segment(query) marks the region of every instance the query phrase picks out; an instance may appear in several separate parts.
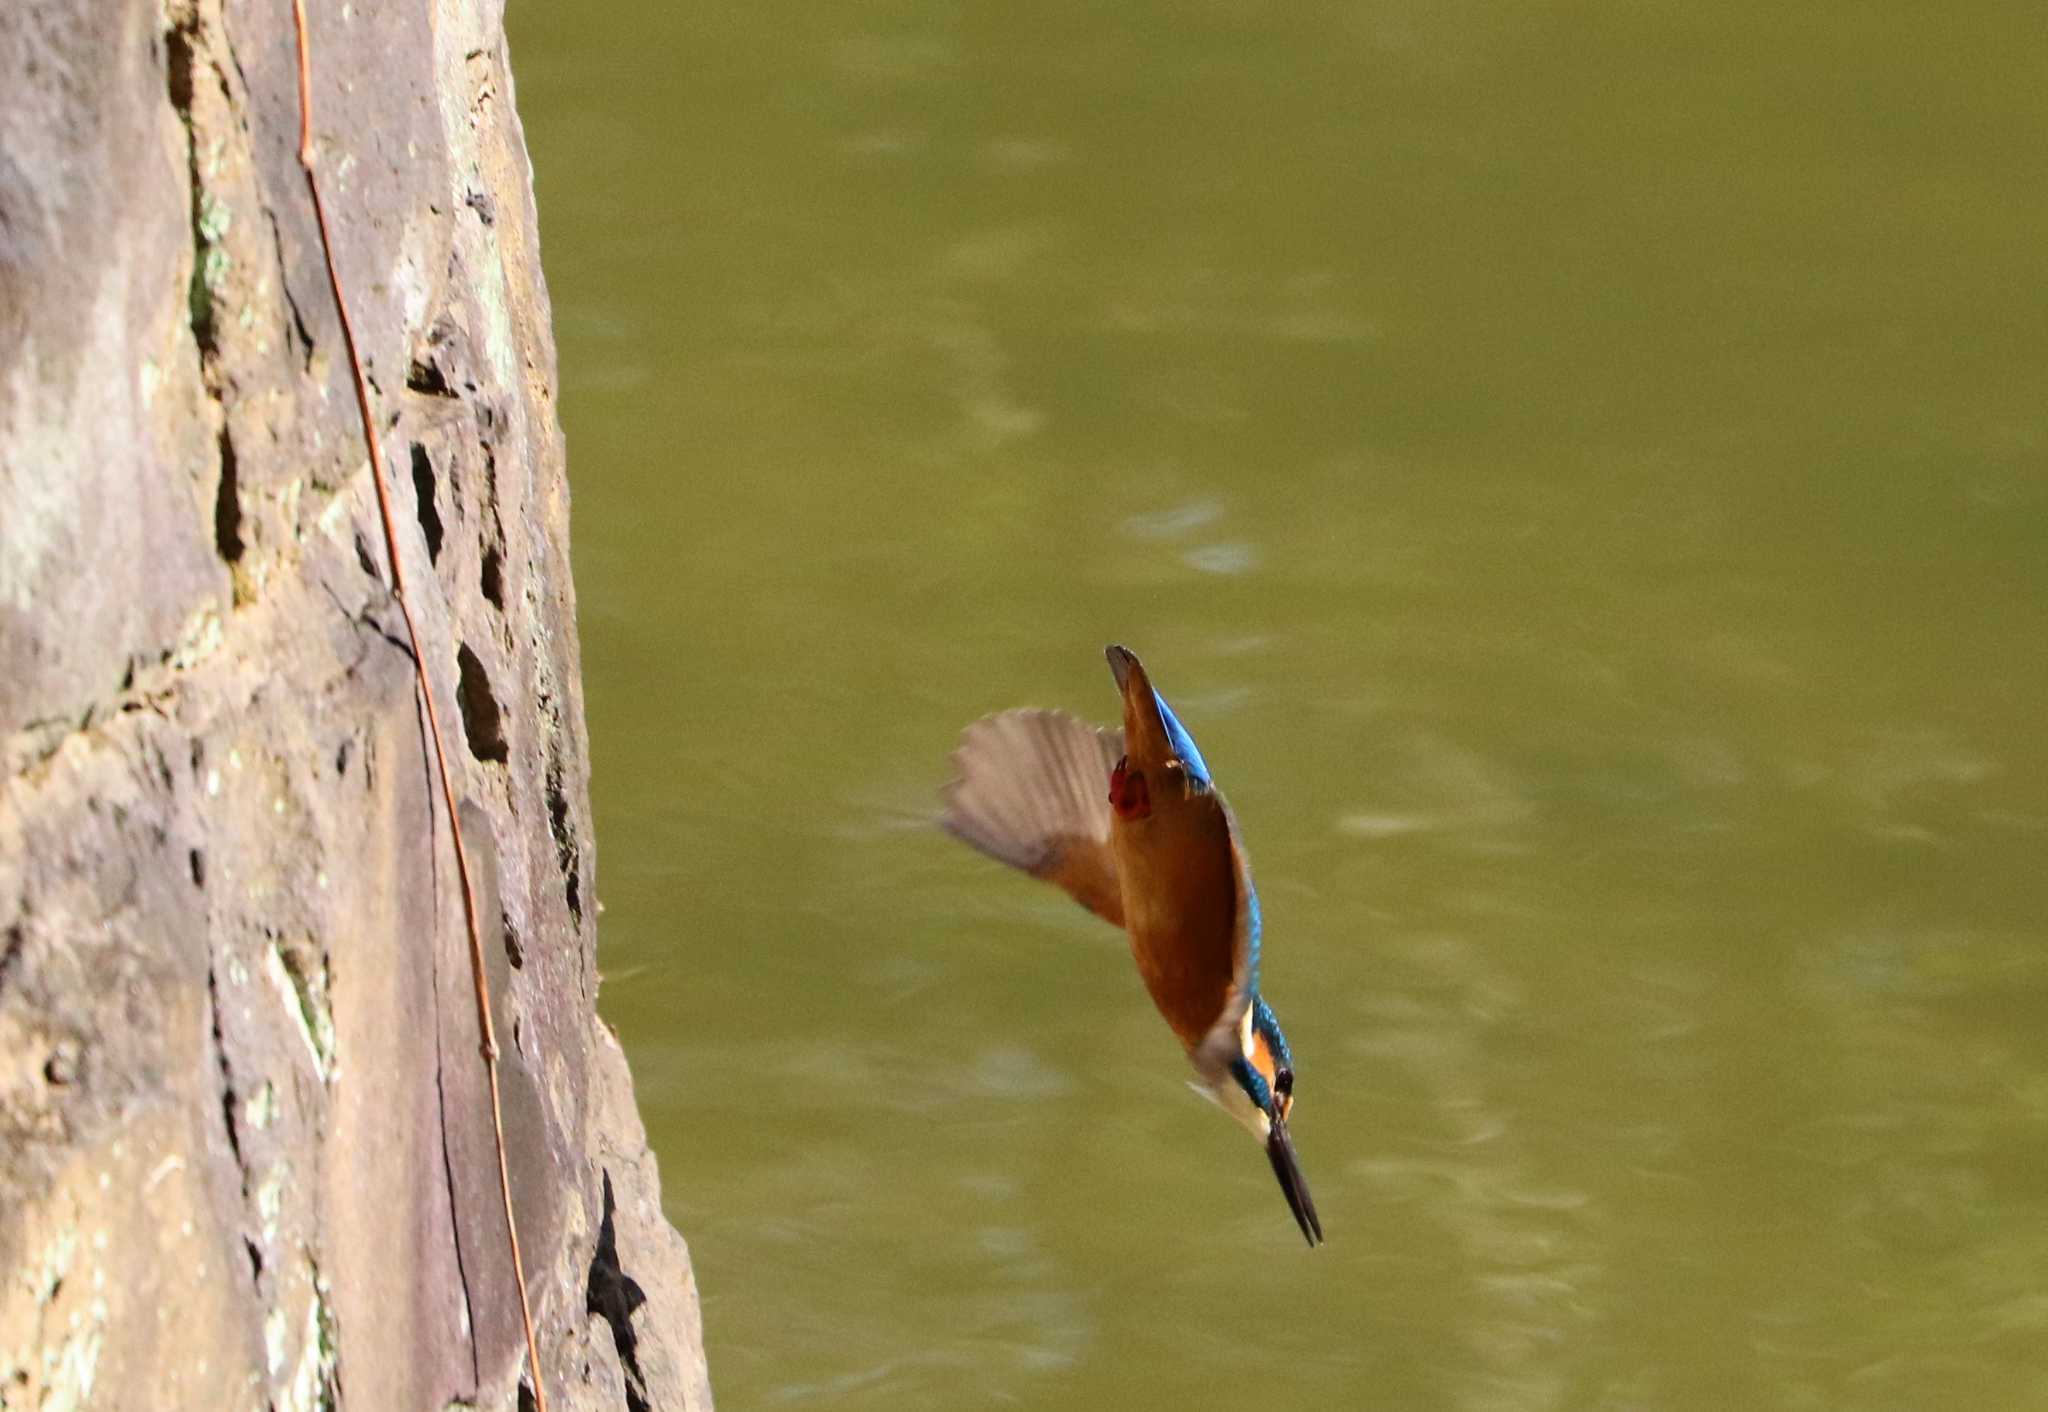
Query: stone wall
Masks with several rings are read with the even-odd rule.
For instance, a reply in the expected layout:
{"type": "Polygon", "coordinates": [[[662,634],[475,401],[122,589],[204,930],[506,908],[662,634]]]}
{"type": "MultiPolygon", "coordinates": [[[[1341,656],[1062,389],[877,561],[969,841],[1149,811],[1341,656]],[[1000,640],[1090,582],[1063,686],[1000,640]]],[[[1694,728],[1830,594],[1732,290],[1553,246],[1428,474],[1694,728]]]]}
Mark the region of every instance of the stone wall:
{"type": "MultiPolygon", "coordinates": [[[[524,1349],[505,1247],[458,888],[380,532],[344,349],[301,172],[290,0],[13,0],[0,14],[0,1408],[384,1409],[521,1406],[524,1349]]],[[[512,1178],[551,1401],[558,1408],[708,1408],[698,1312],[686,1249],[667,1223],[621,1052],[595,1015],[593,846],[553,344],[499,7],[428,0],[348,5],[311,4],[322,176],[397,497],[412,599],[443,713],[479,889],[501,1045],[512,1178]]]]}

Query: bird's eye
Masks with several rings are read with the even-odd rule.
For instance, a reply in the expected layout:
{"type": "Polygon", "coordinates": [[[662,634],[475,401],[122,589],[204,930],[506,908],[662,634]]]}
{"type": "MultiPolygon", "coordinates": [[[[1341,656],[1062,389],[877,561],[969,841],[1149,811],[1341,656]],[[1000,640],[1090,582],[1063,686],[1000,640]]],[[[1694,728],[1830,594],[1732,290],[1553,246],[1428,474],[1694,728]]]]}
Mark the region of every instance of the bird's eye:
{"type": "Polygon", "coordinates": [[[1273,1085],[1277,1093],[1283,1097],[1291,1098],[1294,1078],[1291,1068],[1287,1067],[1279,1067],[1276,1072],[1273,1085]]]}
{"type": "Polygon", "coordinates": [[[1150,797],[1145,775],[1142,771],[1131,769],[1127,757],[1119,760],[1110,778],[1109,801],[1118,816],[1126,820],[1142,819],[1151,813],[1150,797]]]}

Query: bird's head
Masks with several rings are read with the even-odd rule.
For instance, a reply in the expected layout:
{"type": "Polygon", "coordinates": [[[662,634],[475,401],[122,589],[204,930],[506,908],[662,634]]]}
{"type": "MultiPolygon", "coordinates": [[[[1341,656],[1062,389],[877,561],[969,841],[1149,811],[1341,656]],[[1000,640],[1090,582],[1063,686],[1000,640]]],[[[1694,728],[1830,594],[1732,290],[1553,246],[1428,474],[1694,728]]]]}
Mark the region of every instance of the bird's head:
{"type": "Polygon", "coordinates": [[[1155,811],[1168,810],[1214,788],[1208,768],[1192,739],[1152,683],[1137,655],[1121,645],[1112,645],[1104,652],[1123,699],[1124,753],[1111,782],[1111,804],[1126,822],[1148,817],[1155,811]]]}

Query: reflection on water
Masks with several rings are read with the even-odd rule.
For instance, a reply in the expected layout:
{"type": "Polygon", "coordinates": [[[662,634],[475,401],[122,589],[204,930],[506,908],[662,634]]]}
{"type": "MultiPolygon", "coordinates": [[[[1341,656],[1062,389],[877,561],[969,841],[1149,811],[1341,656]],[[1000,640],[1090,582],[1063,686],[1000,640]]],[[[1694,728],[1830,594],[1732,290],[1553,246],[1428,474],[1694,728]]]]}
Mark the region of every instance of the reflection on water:
{"type": "Polygon", "coordinates": [[[856,4],[514,8],[511,22],[561,345],[602,864],[604,1007],[628,1044],[675,1216],[698,1256],[716,1387],[727,1407],[1184,1407],[1541,1409],[2027,1406],[2048,1386],[2048,883],[2048,650],[2048,330],[2034,310],[2045,193],[2015,134],[2041,129],[2048,97],[2000,9],[1727,8],[1158,4],[989,8],[856,4]],[[1142,649],[1230,792],[1258,864],[1270,933],[1266,976],[1301,1061],[1298,1137],[1331,1241],[1305,1252],[1258,1152],[1198,1101],[1115,936],[1059,896],[991,866],[925,827],[958,728],[983,711],[1032,702],[1110,716],[1101,643],[1142,649]]]}

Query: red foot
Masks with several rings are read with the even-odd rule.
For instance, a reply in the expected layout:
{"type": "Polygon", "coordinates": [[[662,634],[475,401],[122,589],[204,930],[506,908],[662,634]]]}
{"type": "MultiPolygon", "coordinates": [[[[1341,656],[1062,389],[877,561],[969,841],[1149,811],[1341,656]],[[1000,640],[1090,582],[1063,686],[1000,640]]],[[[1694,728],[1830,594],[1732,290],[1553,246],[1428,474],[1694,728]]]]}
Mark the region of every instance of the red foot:
{"type": "Polygon", "coordinates": [[[1119,760],[1111,775],[1108,798],[1117,816],[1127,821],[1148,817],[1151,811],[1147,782],[1142,772],[1130,771],[1127,758],[1119,760]]]}

